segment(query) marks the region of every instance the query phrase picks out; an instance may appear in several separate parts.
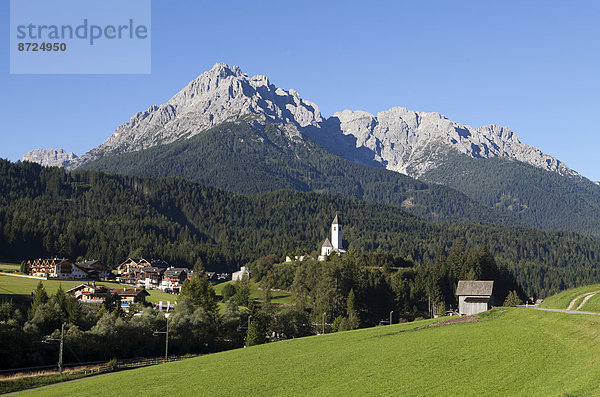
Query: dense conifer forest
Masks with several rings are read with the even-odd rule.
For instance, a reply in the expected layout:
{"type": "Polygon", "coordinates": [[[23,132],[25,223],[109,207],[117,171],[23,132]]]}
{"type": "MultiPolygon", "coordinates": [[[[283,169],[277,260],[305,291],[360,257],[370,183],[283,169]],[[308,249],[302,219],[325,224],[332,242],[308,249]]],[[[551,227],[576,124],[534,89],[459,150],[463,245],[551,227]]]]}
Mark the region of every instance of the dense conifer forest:
{"type": "Polygon", "coordinates": [[[0,257],[14,261],[51,256],[98,259],[113,267],[131,256],[162,258],[174,265],[190,267],[200,263],[208,270],[230,271],[271,253],[282,260],[289,253],[315,253],[328,233],[332,217],[338,212],[344,225],[344,241],[349,250],[356,252],[389,252],[417,267],[432,263],[440,248],[447,250],[458,238],[468,249],[486,245],[500,266],[506,267],[523,287],[526,293],[541,296],[569,287],[599,281],[597,266],[600,250],[600,243],[572,232],[553,232],[524,228],[452,221],[429,222],[390,205],[366,202],[345,196],[284,190],[245,196],[175,178],[152,179],[104,174],[90,171],[67,172],[59,168],[44,168],[32,163],[14,163],[0,160],[0,257]]]}
{"type": "Polygon", "coordinates": [[[504,158],[477,159],[456,153],[448,155],[444,165],[425,174],[422,179],[431,183],[441,183],[464,193],[474,200],[519,219],[522,223],[545,229],[562,230],[573,230],[587,235],[600,236],[600,186],[582,177],[576,176],[561,176],[556,173],[543,170],[530,165],[504,158]]]}
{"type": "Polygon", "coordinates": [[[149,177],[164,177],[173,176],[243,194],[261,193],[284,189],[338,194],[373,202],[392,204],[430,220],[449,219],[495,222],[506,224],[517,224],[516,218],[488,208],[452,189],[435,184],[428,184],[395,172],[355,163],[332,154],[308,139],[289,139],[277,124],[267,124],[263,130],[256,129],[244,122],[222,124],[191,138],[134,152],[107,156],[84,165],[82,169],[149,177]]]}

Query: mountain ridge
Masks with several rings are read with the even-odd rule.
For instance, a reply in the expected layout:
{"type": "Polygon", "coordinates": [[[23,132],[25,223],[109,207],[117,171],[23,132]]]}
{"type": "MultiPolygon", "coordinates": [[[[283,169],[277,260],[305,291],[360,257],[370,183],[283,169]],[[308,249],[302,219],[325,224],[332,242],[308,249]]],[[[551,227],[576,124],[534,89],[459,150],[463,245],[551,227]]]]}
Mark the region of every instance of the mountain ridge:
{"type": "Polygon", "coordinates": [[[197,77],[162,105],[154,105],[122,124],[104,143],[66,165],[67,169],[83,168],[145,176],[178,176],[243,193],[253,193],[284,188],[336,192],[367,200],[393,204],[429,219],[455,219],[474,220],[475,213],[484,222],[518,223],[541,228],[566,229],[600,236],[600,189],[560,161],[521,141],[509,128],[493,125],[484,126],[477,129],[459,124],[438,113],[415,112],[399,106],[373,115],[367,112],[345,110],[325,119],[316,104],[301,98],[297,91],[278,88],[264,76],[249,77],[236,66],[217,64],[197,77]],[[422,180],[423,185],[373,171],[355,167],[353,162],[422,180]],[[487,191],[479,192],[473,184],[458,178],[458,169],[474,181],[483,181],[487,191]],[[498,170],[474,160],[507,159],[498,170]],[[556,176],[558,180],[520,166],[527,165],[556,176]],[[574,198],[575,206],[568,205],[565,195],[574,198]],[[476,172],[467,172],[467,163],[475,166],[476,172]],[[445,185],[451,189],[433,189],[433,185],[445,185]],[[527,178],[520,183],[509,178],[527,178]],[[497,183],[487,183],[485,179],[497,179],[497,183]],[[425,186],[421,189],[413,189],[406,186],[425,186]],[[540,189],[540,182],[549,190],[540,189]],[[349,161],[345,163],[330,156],[349,161]],[[470,163],[460,156],[472,159],[470,163]]]}
{"type": "Polygon", "coordinates": [[[250,77],[237,66],[230,66],[224,63],[217,63],[209,70],[199,75],[162,105],[152,105],[147,110],[134,114],[130,120],[119,126],[107,140],[78,158],[72,159],[65,165],[69,169],[74,169],[89,161],[108,155],[146,149],[150,147],[192,137],[223,122],[243,120],[255,125],[269,121],[282,123],[290,140],[301,140],[306,136],[338,155],[370,166],[381,166],[416,178],[436,167],[436,152],[454,150],[474,158],[505,157],[567,176],[580,176],[561,161],[536,148],[521,142],[516,134],[508,128],[492,124],[474,128],[451,120],[439,113],[414,111],[401,107],[393,107],[375,115],[362,111],[343,110],[325,119],[315,103],[302,98],[295,89],[285,90],[272,84],[266,76],[260,75],[250,77]]]}

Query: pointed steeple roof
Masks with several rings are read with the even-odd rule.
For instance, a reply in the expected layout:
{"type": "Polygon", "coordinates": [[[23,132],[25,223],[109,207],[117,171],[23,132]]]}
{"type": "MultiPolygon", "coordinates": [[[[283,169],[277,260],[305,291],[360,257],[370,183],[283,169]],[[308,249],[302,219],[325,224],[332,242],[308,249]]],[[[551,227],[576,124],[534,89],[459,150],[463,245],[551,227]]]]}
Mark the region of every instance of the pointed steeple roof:
{"type": "Polygon", "coordinates": [[[339,225],[339,221],[337,213],[332,223],[332,225],[339,225]]]}
{"type": "Polygon", "coordinates": [[[330,238],[326,238],[326,239],[323,244],[323,247],[328,248],[333,248],[333,246],[329,239],[330,238]]]}

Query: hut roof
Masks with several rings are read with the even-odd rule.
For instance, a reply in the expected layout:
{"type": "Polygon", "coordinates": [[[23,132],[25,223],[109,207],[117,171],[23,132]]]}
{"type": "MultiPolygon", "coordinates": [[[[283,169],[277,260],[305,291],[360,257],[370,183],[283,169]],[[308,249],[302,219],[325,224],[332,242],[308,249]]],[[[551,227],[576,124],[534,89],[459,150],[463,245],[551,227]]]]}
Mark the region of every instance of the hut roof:
{"type": "Polygon", "coordinates": [[[494,281],[475,281],[459,280],[457,288],[456,295],[463,296],[491,296],[493,291],[493,287],[494,281]]]}

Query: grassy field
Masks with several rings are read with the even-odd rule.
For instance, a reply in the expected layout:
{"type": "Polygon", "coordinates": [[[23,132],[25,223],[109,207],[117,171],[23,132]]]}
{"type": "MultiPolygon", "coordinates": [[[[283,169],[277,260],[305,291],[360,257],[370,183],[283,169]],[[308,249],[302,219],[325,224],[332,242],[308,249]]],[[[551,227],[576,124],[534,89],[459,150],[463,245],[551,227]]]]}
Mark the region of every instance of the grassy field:
{"type": "Polygon", "coordinates": [[[7,272],[11,273],[16,272],[20,272],[20,264],[14,263],[1,262],[0,265],[0,272],[7,272]]]}
{"type": "Polygon", "coordinates": [[[59,396],[72,395],[101,396],[108,390],[118,390],[119,396],[158,395],[184,396],[191,395],[220,396],[278,396],[451,395],[472,396],[495,395],[559,396],[570,395],[596,395],[600,393],[600,343],[600,328],[597,316],[577,315],[538,311],[526,308],[500,308],[488,313],[478,321],[426,327],[432,320],[302,338],[219,353],[182,361],[91,378],[23,393],[27,395],[59,396]]]}
{"type": "MultiPolygon", "coordinates": [[[[589,292],[600,291],[600,284],[594,284],[575,288],[569,289],[547,298],[539,306],[543,308],[566,309],[570,302],[578,296],[589,292]]],[[[582,298],[578,302],[574,307],[575,309],[578,303],[580,303],[582,298]]],[[[589,304],[589,300],[586,304],[589,304]]]]}
{"type": "MultiPolygon", "coordinates": [[[[30,295],[37,285],[40,280],[28,278],[4,275],[0,275],[0,300],[5,299],[10,299],[13,297],[18,300],[30,295]]],[[[41,280],[49,294],[55,293],[61,284],[64,290],[67,290],[82,283],[82,281],[72,280],[41,280]]],[[[151,302],[157,302],[161,300],[166,303],[166,301],[175,301],[177,296],[159,291],[149,290],[150,296],[146,299],[151,302]]],[[[105,285],[114,288],[122,287],[120,284],[112,282],[98,282],[97,284],[105,285]]]]}
{"type": "Polygon", "coordinates": [[[596,312],[600,313],[600,292],[589,299],[579,311],[596,312]]]}
{"type": "MultiPolygon", "coordinates": [[[[292,298],[291,294],[285,292],[277,291],[272,291],[272,303],[277,304],[292,304],[292,298]]],[[[250,281],[251,294],[250,295],[251,299],[260,300],[262,296],[262,292],[258,288],[258,284],[251,280],[250,281]]],[[[214,286],[215,292],[220,296],[225,285],[233,283],[231,280],[227,282],[218,284],[214,286]]]]}

